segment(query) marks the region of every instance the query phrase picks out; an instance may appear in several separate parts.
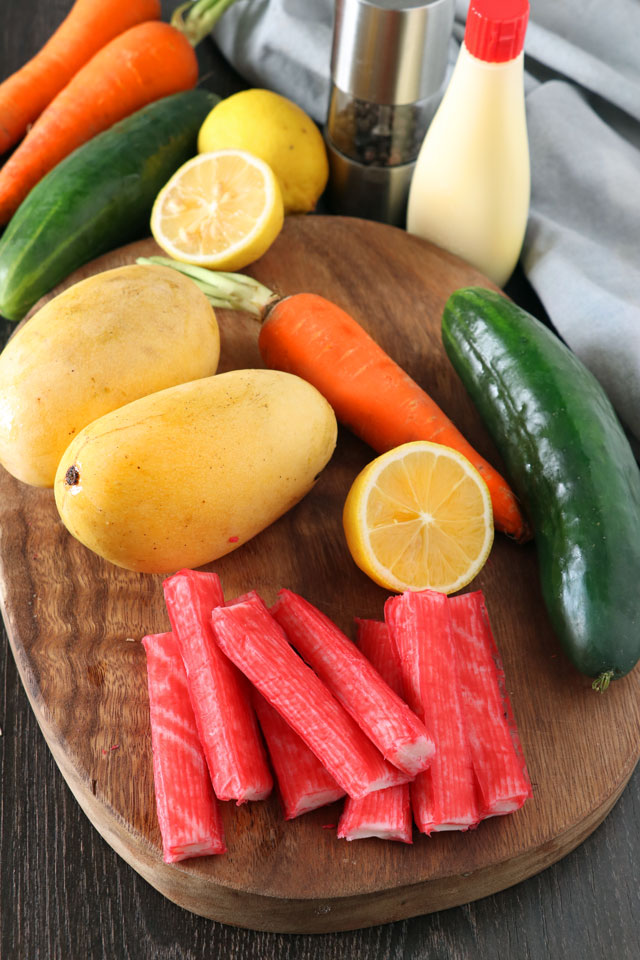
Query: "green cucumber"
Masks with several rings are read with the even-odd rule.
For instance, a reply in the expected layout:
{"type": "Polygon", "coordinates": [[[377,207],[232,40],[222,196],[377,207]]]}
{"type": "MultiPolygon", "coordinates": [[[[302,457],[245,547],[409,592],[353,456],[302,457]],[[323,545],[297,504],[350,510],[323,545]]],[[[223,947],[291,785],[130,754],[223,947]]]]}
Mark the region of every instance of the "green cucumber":
{"type": "Polygon", "coordinates": [[[455,291],[444,306],[442,332],[445,349],[504,460],[509,477],[533,524],[542,593],[555,633],[573,664],[583,675],[597,678],[593,688],[604,690],[610,680],[628,674],[640,657],[640,471],[622,427],[600,383],[550,329],[499,293],[472,287],[455,291]]]}
{"type": "Polygon", "coordinates": [[[96,256],[149,234],[150,214],[156,195],[179,166],[197,153],[197,137],[200,126],[220,97],[207,91],[196,89],[166,97],[148,105],[82,145],[50,171],[30,192],[12,218],[0,242],[0,313],[9,320],[19,321],[39,299],[74,270],[96,256]]]}

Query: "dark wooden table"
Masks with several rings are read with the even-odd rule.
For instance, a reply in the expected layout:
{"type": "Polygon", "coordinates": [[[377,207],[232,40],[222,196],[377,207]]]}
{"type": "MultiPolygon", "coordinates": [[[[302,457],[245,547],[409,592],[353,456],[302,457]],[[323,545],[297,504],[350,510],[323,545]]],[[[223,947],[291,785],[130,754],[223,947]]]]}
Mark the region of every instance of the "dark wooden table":
{"type": "MultiPolygon", "coordinates": [[[[0,959],[7,960],[172,960],[288,958],[315,960],[378,958],[382,960],[446,960],[526,960],[636,960],[640,955],[640,770],[636,771],[617,805],[599,829],[578,849],[554,866],[514,888],[466,906],[389,925],[347,933],[303,936],[268,934],[228,927],[190,914],[163,898],[111,850],[84,816],[55,765],[24,694],[3,628],[0,649],[0,847],[0,959]]],[[[5,77],[37,51],[71,6],[71,0],[3,0],[0,9],[0,74],[5,77]]],[[[245,86],[208,40],[198,50],[204,84],[224,96],[245,86]]],[[[519,271],[507,291],[525,307],[543,317],[541,307],[519,271]]],[[[12,326],[0,320],[1,345],[6,341],[12,326]]],[[[163,9],[167,15],[175,4],[164,0],[163,9]]]]}

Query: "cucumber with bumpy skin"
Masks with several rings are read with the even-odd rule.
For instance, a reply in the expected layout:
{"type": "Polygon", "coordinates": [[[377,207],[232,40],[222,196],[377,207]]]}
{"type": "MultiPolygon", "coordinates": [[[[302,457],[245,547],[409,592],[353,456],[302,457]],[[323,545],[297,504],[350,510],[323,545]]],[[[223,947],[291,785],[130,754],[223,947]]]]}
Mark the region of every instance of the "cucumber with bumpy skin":
{"type": "Polygon", "coordinates": [[[30,192],[12,218],[0,242],[0,313],[9,320],[19,321],[39,299],[74,270],[91,259],[121,245],[149,235],[149,221],[154,198],[177,168],[197,153],[197,137],[200,126],[219,98],[209,91],[194,89],[167,97],[148,105],[82,145],[50,171],[30,192]]]}
{"type": "Polygon", "coordinates": [[[550,329],[500,294],[481,288],[464,288],[451,294],[443,310],[442,331],[445,349],[506,463],[507,473],[533,524],[543,597],[558,639],[577,670],[595,679],[594,689],[605,690],[610,680],[628,674],[640,657],[640,472],[622,426],[598,381],[550,329]]]}

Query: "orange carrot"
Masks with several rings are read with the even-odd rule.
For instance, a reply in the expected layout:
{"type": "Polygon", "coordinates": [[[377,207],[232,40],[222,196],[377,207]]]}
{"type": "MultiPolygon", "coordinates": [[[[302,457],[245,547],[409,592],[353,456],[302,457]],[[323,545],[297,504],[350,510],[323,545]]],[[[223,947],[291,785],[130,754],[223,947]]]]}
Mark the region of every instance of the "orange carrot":
{"type": "Polygon", "coordinates": [[[161,14],[160,0],[76,0],[67,16],[40,51],[20,69],[0,84],[0,154],[5,152],[24,136],[29,126],[83,65],[106,44],[119,34],[138,23],[159,18],[161,14]]]}
{"type": "Polygon", "coordinates": [[[152,101],[194,87],[197,81],[198,67],[195,51],[184,35],[171,25],[158,21],[148,21],[132,27],[112,40],[85,64],[42,113],[22,142],[0,170],[0,224],[7,222],[30,190],[48,171],[81,144],[152,101]]]}
{"type": "Polygon", "coordinates": [[[495,526],[519,541],[527,540],[530,533],[515,495],[503,477],[474,449],[431,397],[397,365],[351,316],[330,301],[313,294],[298,294],[278,301],[269,311],[260,331],[259,344],[261,356],[268,367],[296,374],[314,385],[331,404],[339,421],[379,453],[409,441],[428,440],[454,448],[468,459],[484,478],[491,496],[495,526]]]}
{"type": "Polygon", "coordinates": [[[247,310],[262,320],[258,342],[262,359],[268,367],[297,375],[315,386],[332,406],[338,420],[380,454],[408,441],[428,440],[454,448],[468,459],[482,475],[489,489],[496,528],[520,542],[530,539],[531,532],[514,493],[506,481],[469,443],[437,404],[369,335],[350,315],[333,303],[318,295],[306,293],[280,298],[256,279],[240,274],[220,273],[156,256],[138,259],[139,263],[161,263],[190,276],[216,307],[247,310]]]}

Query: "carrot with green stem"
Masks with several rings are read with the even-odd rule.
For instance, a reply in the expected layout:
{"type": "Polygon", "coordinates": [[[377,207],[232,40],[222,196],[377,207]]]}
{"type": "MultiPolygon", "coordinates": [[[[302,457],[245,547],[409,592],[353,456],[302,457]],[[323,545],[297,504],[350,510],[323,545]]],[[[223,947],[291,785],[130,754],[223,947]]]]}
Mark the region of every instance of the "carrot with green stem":
{"type": "Polygon", "coordinates": [[[491,496],[495,527],[522,543],[530,537],[530,531],[515,495],[505,480],[470,444],[436,403],[370,336],[349,314],[321,296],[305,293],[280,298],[262,284],[244,275],[214,272],[161,257],[140,258],[138,262],[163,263],[191,276],[216,307],[247,310],[263,320],[259,336],[260,353],[267,367],[295,374],[310,382],[331,404],[339,421],[379,453],[409,441],[425,439],[454,448],[473,464],[485,480],[491,496]]]}
{"type": "Polygon", "coordinates": [[[4,153],[24,136],[28,128],[81,67],[86,63],[106,44],[121,33],[138,23],[161,18],[161,6],[158,0],[76,0],[66,18],[36,55],[0,84],[0,154],[4,153]]]}

